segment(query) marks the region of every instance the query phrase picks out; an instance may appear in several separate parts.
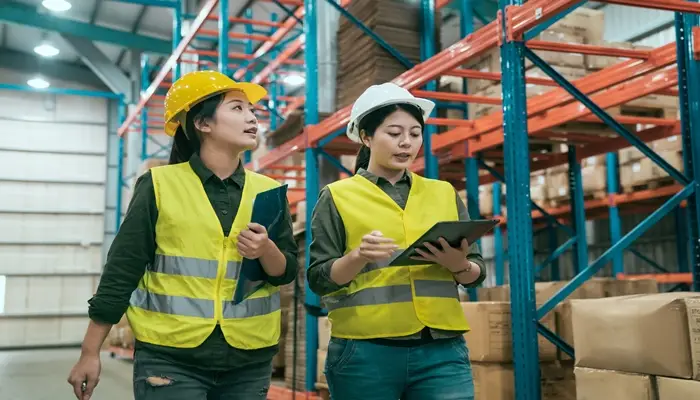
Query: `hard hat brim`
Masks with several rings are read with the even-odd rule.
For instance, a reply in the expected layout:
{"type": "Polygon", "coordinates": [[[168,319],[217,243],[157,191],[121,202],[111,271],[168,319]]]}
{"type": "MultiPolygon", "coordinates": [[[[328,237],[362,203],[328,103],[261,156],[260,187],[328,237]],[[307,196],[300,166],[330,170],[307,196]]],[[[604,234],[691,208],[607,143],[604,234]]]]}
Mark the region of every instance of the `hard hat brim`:
{"type": "MultiPolygon", "coordinates": [[[[214,92],[205,97],[197,100],[193,105],[213,96],[237,90],[243,92],[251,104],[256,104],[268,94],[267,90],[262,86],[254,83],[246,82],[236,82],[231,84],[230,84],[220,90],[214,92]]],[[[175,118],[165,124],[165,133],[170,136],[174,136],[180,123],[176,118],[175,118]]],[[[184,110],[179,111],[181,112],[188,112],[191,106],[184,110]]]]}
{"type": "Polygon", "coordinates": [[[414,98],[410,99],[392,99],[378,104],[359,115],[354,120],[354,122],[349,123],[346,129],[346,134],[349,139],[356,143],[363,144],[359,134],[358,123],[367,115],[375,110],[388,105],[399,104],[410,104],[418,107],[422,111],[424,123],[426,122],[435,107],[435,103],[431,100],[420,98],[414,98]]]}

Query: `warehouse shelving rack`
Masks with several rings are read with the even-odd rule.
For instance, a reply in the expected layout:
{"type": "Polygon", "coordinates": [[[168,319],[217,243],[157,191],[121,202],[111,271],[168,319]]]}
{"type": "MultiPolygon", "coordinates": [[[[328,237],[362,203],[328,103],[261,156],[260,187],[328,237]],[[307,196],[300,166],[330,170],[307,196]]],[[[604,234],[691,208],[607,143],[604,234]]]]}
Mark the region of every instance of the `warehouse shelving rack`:
{"type": "MultiPolygon", "coordinates": [[[[478,216],[478,184],[494,182],[494,193],[500,193],[501,180],[508,186],[506,222],[509,246],[510,275],[512,307],[515,375],[517,398],[539,399],[539,374],[536,337],[539,331],[567,352],[573,350],[536,321],[611,260],[615,274],[622,273],[621,252],[659,219],[681,205],[687,214],[690,254],[684,267],[688,272],[680,277],[669,274],[656,277],[661,280],[693,281],[693,289],[698,290],[700,251],[697,247],[700,210],[696,195],[700,139],[691,135],[700,125],[700,73],[697,60],[700,46],[697,15],[700,5],[695,1],[669,0],[645,0],[643,7],[676,11],[677,43],[649,51],[630,51],[587,45],[564,45],[531,39],[583,2],[575,0],[500,0],[498,18],[470,35],[472,10],[469,0],[460,0],[463,39],[444,51],[433,54],[431,28],[424,31],[423,61],[393,81],[419,94],[444,102],[500,104],[500,100],[465,94],[436,92],[434,81],[440,74],[465,78],[501,80],[503,85],[503,111],[472,121],[431,118],[429,125],[458,126],[438,136],[433,129],[426,132],[426,153],[413,169],[430,177],[437,177],[439,165],[450,177],[455,161],[465,160],[462,175],[466,176],[470,213],[478,216]],[[578,266],[577,277],[537,310],[534,299],[533,219],[570,232],[572,238],[556,249],[551,259],[573,246],[578,266]],[[528,147],[529,137],[555,137],[547,128],[573,120],[608,123],[622,138],[591,144],[563,155],[549,154],[531,162],[528,147]],[[635,146],[679,181],[678,185],[627,194],[618,194],[615,151],[630,144],[635,146]],[[530,202],[530,172],[569,162],[572,227],[564,225],[562,216],[569,211],[568,207],[544,210],[530,202]],[[532,50],[558,51],[632,58],[627,61],[569,83],[537,56],[532,50]],[[651,93],[678,94],[681,107],[681,121],[631,117],[612,118],[603,110],[651,93]],[[583,202],[579,160],[585,157],[606,153],[609,198],[583,202]],[[599,211],[609,216],[614,245],[589,266],[585,241],[586,211],[599,211]],[[644,144],[649,141],[681,133],[683,141],[685,174],[677,171],[644,144]],[[650,200],[661,204],[640,225],[625,235],[621,234],[619,216],[627,211],[622,207],[650,200]],[[500,47],[503,74],[483,73],[457,67],[495,47],[500,47]],[[550,80],[526,78],[524,72],[525,56],[550,76],[550,80]],[[545,94],[526,99],[525,82],[561,87],[545,94]],[[487,165],[482,157],[502,145],[505,169],[487,165]],[[657,127],[632,134],[621,123],[646,123],[657,127]],[[478,167],[488,169],[492,176],[480,176],[478,167]]],[[[295,107],[304,102],[307,127],[301,135],[258,159],[248,162],[247,167],[259,171],[285,169],[277,163],[294,153],[305,151],[305,194],[290,197],[290,204],[307,199],[307,224],[318,192],[317,159],[352,150],[342,134],[349,115],[349,108],[342,109],[324,120],[319,121],[318,104],[316,1],[308,0],[290,16],[276,26],[277,30],[253,54],[253,59],[273,54],[273,59],[249,80],[265,84],[281,66],[304,49],[307,87],[305,98],[292,100],[295,107]],[[304,34],[282,44],[282,40],[302,18],[304,34]]],[[[122,136],[149,105],[157,90],[181,60],[196,33],[218,5],[223,14],[228,2],[209,0],[192,23],[191,31],[184,36],[122,124],[119,132],[122,136]]],[[[307,316],[307,371],[315,371],[317,342],[315,317],[307,316]]],[[[426,16],[433,16],[436,8],[447,6],[448,1],[421,0],[426,16]]],[[[218,68],[228,70],[227,50],[224,44],[218,53],[218,68]]],[[[246,63],[232,74],[237,79],[245,78],[249,70],[246,63]]],[[[610,0],[603,2],[640,7],[637,1],[610,0]]],[[[494,195],[494,215],[501,215],[500,196],[494,195]]],[[[314,374],[307,374],[307,390],[314,390],[314,374]]],[[[306,301],[314,304],[318,300],[307,286],[306,301]]],[[[228,31],[226,19],[219,19],[219,33],[228,31]]],[[[496,259],[497,273],[503,274],[503,260],[496,259]]],[[[431,18],[426,18],[426,26],[430,28],[431,18]]],[[[307,246],[310,233],[307,225],[307,246]]],[[[300,5],[298,1],[286,4],[300,5]]]]}

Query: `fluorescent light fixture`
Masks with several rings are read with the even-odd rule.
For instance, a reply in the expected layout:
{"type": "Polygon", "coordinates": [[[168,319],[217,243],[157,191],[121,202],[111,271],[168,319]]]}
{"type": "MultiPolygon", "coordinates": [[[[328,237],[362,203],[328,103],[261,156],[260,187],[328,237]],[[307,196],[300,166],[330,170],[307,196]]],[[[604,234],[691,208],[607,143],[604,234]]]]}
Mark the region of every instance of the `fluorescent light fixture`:
{"type": "Polygon", "coordinates": [[[302,76],[298,74],[291,74],[287,75],[282,79],[285,84],[292,86],[299,86],[305,83],[305,77],[302,76]]]}
{"type": "Polygon", "coordinates": [[[52,11],[59,12],[63,12],[68,10],[72,7],[71,3],[65,0],[43,0],[42,5],[46,8],[52,11]]]}
{"type": "Polygon", "coordinates": [[[50,86],[49,82],[40,77],[35,77],[27,81],[27,84],[32,87],[36,89],[45,89],[49,87],[50,86]]]}
{"type": "Polygon", "coordinates": [[[47,42],[44,42],[34,48],[34,52],[44,57],[53,57],[59,54],[59,50],[51,44],[47,42]]]}

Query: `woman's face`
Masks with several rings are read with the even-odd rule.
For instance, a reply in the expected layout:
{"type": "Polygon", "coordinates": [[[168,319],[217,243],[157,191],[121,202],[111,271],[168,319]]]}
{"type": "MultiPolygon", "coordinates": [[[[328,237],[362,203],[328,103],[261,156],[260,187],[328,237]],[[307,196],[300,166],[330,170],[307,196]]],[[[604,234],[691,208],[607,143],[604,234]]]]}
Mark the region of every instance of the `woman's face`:
{"type": "Polygon", "coordinates": [[[363,142],[371,149],[370,164],[383,169],[396,171],[399,170],[404,170],[410,167],[420,151],[423,141],[421,124],[410,114],[402,110],[398,110],[388,116],[376,130],[372,137],[364,137],[363,142]]]}
{"type": "Polygon", "coordinates": [[[242,151],[255,149],[257,145],[258,123],[256,115],[254,113],[254,107],[248,100],[245,94],[240,91],[232,91],[227,93],[222,101],[217,108],[213,118],[202,123],[198,128],[201,132],[205,133],[205,138],[224,146],[239,149],[242,151]]]}

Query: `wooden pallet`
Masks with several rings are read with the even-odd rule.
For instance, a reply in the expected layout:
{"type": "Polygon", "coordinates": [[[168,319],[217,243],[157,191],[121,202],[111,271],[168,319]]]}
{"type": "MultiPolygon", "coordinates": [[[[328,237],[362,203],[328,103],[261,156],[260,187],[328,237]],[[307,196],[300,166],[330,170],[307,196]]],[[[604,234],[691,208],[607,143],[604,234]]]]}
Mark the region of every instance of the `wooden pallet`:
{"type": "Polygon", "coordinates": [[[637,183],[630,185],[622,186],[622,190],[624,194],[646,190],[652,190],[657,189],[661,187],[670,186],[675,184],[678,182],[670,176],[665,176],[663,177],[657,178],[644,182],[637,183]]]}
{"type": "MultiPolygon", "coordinates": [[[[567,194],[568,195],[549,199],[545,202],[552,208],[556,208],[568,205],[571,201],[571,197],[567,194]]],[[[585,192],[583,197],[585,202],[586,201],[597,199],[603,199],[607,197],[607,192],[604,190],[596,190],[598,191],[585,192]]]]}

